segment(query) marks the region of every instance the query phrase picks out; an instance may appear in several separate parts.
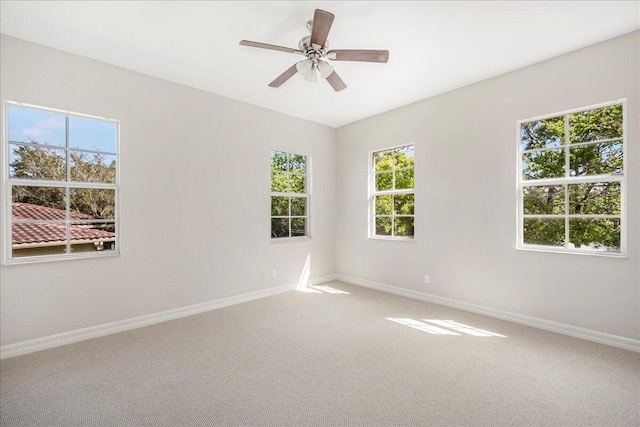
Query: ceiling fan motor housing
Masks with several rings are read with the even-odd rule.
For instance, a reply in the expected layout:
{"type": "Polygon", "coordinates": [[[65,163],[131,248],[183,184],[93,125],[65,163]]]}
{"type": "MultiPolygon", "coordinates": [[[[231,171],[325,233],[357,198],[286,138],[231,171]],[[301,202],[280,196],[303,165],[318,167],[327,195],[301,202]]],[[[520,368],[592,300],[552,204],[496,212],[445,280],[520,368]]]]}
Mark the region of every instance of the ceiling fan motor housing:
{"type": "Polygon", "coordinates": [[[299,49],[306,57],[314,62],[314,63],[321,59],[326,58],[327,52],[329,48],[329,40],[326,41],[324,47],[319,47],[321,46],[311,44],[311,36],[305,36],[299,41],[298,45],[299,49]]]}

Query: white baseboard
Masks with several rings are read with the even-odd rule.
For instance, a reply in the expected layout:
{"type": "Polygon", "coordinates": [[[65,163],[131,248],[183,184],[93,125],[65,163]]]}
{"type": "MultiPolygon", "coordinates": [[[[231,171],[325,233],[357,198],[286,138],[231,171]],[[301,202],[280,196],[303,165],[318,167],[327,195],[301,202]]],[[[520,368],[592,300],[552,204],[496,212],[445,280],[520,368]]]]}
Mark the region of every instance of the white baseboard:
{"type": "MultiPolygon", "coordinates": [[[[295,290],[298,284],[290,284],[262,290],[151,314],[39,338],[0,347],[0,359],[4,359],[73,343],[155,324],[259,299],[295,290]]],[[[415,291],[343,275],[337,274],[309,280],[309,285],[315,285],[336,280],[428,302],[450,307],[566,335],[633,351],[640,352],[640,341],[603,333],[573,326],[489,308],[415,291]]]]}
{"type": "MultiPolygon", "coordinates": [[[[251,301],[291,291],[297,288],[298,284],[284,285],[234,296],[178,308],[99,325],[39,338],[2,346],[0,348],[0,359],[4,359],[73,343],[125,331],[201,313],[233,305],[251,301]]],[[[309,284],[313,285],[336,280],[334,275],[309,280],[309,284]]]]}
{"type": "Polygon", "coordinates": [[[332,281],[334,281],[338,280],[337,275],[333,274],[335,275],[329,275],[314,279],[310,279],[308,282],[308,285],[316,285],[332,281]]]}
{"type": "Polygon", "coordinates": [[[520,324],[603,344],[636,352],[640,352],[640,341],[573,326],[556,322],[485,307],[424,293],[344,275],[338,274],[336,280],[414,299],[454,308],[520,324]]]}

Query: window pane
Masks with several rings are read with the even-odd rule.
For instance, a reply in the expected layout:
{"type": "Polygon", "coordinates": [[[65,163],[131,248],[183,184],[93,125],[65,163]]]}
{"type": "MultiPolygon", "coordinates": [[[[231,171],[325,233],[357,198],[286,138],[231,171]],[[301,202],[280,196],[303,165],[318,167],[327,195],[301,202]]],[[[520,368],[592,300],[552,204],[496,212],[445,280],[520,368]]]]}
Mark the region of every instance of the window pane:
{"type": "Polygon", "coordinates": [[[271,218],[271,238],[289,237],[289,218],[271,218]]]}
{"type": "Polygon", "coordinates": [[[271,175],[271,192],[288,192],[289,188],[288,185],[288,174],[284,172],[273,172],[271,175]]]}
{"type": "Polygon", "coordinates": [[[290,171],[293,172],[304,174],[306,170],[306,156],[302,155],[294,154],[290,154],[290,161],[289,163],[290,171]]]}
{"type": "Polygon", "coordinates": [[[565,135],[564,116],[557,117],[521,124],[521,133],[522,151],[543,148],[559,147],[565,143],[565,135]]]}
{"type": "Polygon", "coordinates": [[[290,174],[290,192],[295,193],[306,193],[306,175],[290,174]]]}
{"type": "Polygon", "coordinates": [[[76,237],[74,233],[75,230],[83,230],[81,229],[89,230],[100,235],[100,237],[106,239],[111,238],[112,240],[115,236],[115,220],[72,220],[71,225],[72,240],[85,236],[88,236],[88,234],[83,232],[81,236],[76,237]],[[102,234],[103,233],[111,233],[113,234],[102,234]]]}
{"type": "Polygon", "coordinates": [[[12,229],[12,257],[18,257],[57,254],[64,254],[66,250],[66,226],[64,222],[53,222],[66,220],[65,191],[61,188],[16,186],[12,189],[12,221],[22,221],[29,220],[48,221],[52,222],[39,224],[19,223],[14,223],[12,229]]]}
{"type": "Polygon", "coordinates": [[[115,232],[115,223],[111,221],[94,223],[78,222],[74,222],[70,224],[71,240],[71,252],[85,252],[108,251],[115,250],[116,235],[115,232]]]}
{"type": "Polygon", "coordinates": [[[410,167],[414,166],[414,145],[409,146],[401,147],[394,149],[394,168],[401,168],[410,167]]]}
{"type": "Polygon", "coordinates": [[[556,186],[531,186],[523,187],[523,214],[563,214],[565,210],[565,193],[563,184],[556,186]]]}
{"type": "Polygon", "coordinates": [[[116,183],[116,155],[86,153],[82,152],[70,151],[70,175],[72,181],[81,182],[116,183]]]}
{"type": "Polygon", "coordinates": [[[113,241],[97,240],[93,242],[71,244],[71,253],[101,252],[106,252],[115,251],[116,247],[115,236],[113,241]]]}
{"type": "Polygon", "coordinates": [[[562,177],[565,175],[565,157],[562,149],[555,150],[539,151],[528,153],[524,153],[522,156],[522,165],[523,177],[525,180],[532,179],[553,178],[562,177]]]}
{"type": "Polygon", "coordinates": [[[375,235],[391,236],[391,227],[392,221],[390,217],[375,217],[375,235]]]}
{"type": "Polygon", "coordinates": [[[291,215],[294,216],[306,216],[306,206],[307,198],[296,197],[292,197],[291,200],[291,215]]]}
{"type": "Polygon", "coordinates": [[[618,252],[620,249],[620,219],[615,219],[586,218],[584,219],[569,219],[570,237],[570,242],[577,248],[603,250],[618,252]]]}
{"type": "Polygon", "coordinates": [[[66,130],[65,115],[56,113],[13,106],[9,106],[9,140],[15,142],[29,142],[66,147],[66,130]]]}
{"type": "Polygon", "coordinates": [[[66,215],[65,190],[60,188],[48,187],[18,186],[12,186],[12,220],[66,220],[66,215]]]}
{"type": "Polygon", "coordinates": [[[374,170],[376,171],[391,170],[393,167],[393,154],[392,150],[383,151],[374,153],[374,170]]]}
{"type": "Polygon", "coordinates": [[[621,138],[623,135],[623,116],[622,105],[617,105],[576,113],[569,115],[571,143],[575,143],[600,140],[604,139],[621,138]]]}
{"type": "Polygon", "coordinates": [[[93,119],[69,116],[69,143],[70,147],[83,149],[104,151],[114,153],[116,152],[117,138],[117,125],[112,122],[107,122],[93,119]]]}
{"type": "MultiPolygon", "coordinates": [[[[67,246],[71,244],[70,251],[79,252],[102,250],[115,250],[115,208],[116,190],[103,188],[95,189],[83,189],[55,186],[62,185],[74,180],[78,182],[112,184],[116,183],[118,132],[117,123],[31,108],[25,108],[9,105],[8,110],[8,162],[4,164],[8,169],[9,177],[22,180],[38,180],[51,182],[40,186],[10,185],[6,188],[11,192],[11,216],[12,250],[13,257],[64,255],[67,251],[67,246]]],[[[110,185],[95,185],[105,187],[115,187],[110,185]]]]}
{"type": "Polygon", "coordinates": [[[271,151],[271,171],[287,171],[288,163],[287,154],[283,152],[277,151],[271,151]]]}
{"type": "Polygon", "coordinates": [[[384,196],[375,196],[375,215],[391,215],[392,211],[392,195],[386,195],[384,196]]]}
{"type": "Polygon", "coordinates": [[[285,196],[272,195],[271,202],[271,238],[284,238],[307,235],[307,218],[299,218],[308,216],[308,197],[291,197],[291,195],[305,196],[307,192],[307,156],[273,150],[271,154],[271,193],[290,193],[285,196]]]}
{"type": "Polygon", "coordinates": [[[576,214],[620,215],[621,194],[619,182],[608,182],[606,183],[595,183],[573,184],[569,184],[569,214],[576,214]]]}
{"type": "Polygon", "coordinates": [[[407,194],[405,195],[393,195],[394,201],[394,215],[414,215],[414,194],[407,194]]]}
{"type": "Polygon", "coordinates": [[[408,169],[404,170],[399,170],[395,171],[395,189],[403,189],[414,188],[414,169],[408,169]]]}
{"type": "Polygon", "coordinates": [[[564,219],[548,219],[524,218],[523,240],[525,244],[556,246],[564,246],[565,232],[565,223],[564,219]]]}
{"type": "Polygon", "coordinates": [[[414,217],[394,217],[394,235],[400,237],[414,237],[414,217]]]}
{"type": "MultiPolygon", "coordinates": [[[[12,257],[16,258],[20,257],[31,256],[63,254],[66,253],[66,246],[67,240],[65,223],[40,223],[36,224],[22,223],[12,224],[12,257]]],[[[37,217],[37,214],[32,215],[37,217]]]]}
{"type": "Polygon", "coordinates": [[[10,176],[23,179],[30,179],[60,181],[66,181],[66,153],[64,149],[60,149],[46,148],[35,145],[21,145],[9,144],[9,150],[10,154],[9,165],[10,176]]]}
{"type": "Polygon", "coordinates": [[[393,185],[392,180],[393,176],[392,172],[384,172],[382,173],[378,173],[375,175],[376,185],[375,187],[376,191],[393,190],[393,185]]]}
{"type": "Polygon", "coordinates": [[[115,190],[101,189],[75,189],[73,187],[70,191],[70,207],[71,219],[115,219],[115,190]]]}
{"type": "Polygon", "coordinates": [[[575,176],[604,174],[614,174],[619,175],[623,173],[623,149],[622,142],[610,142],[583,146],[571,147],[570,152],[570,175],[575,176]]]}
{"type": "Polygon", "coordinates": [[[293,237],[298,236],[305,236],[307,235],[306,230],[306,218],[293,218],[291,222],[292,222],[291,236],[293,237]]]}
{"type": "Polygon", "coordinates": [[[289,216],[289,198],[285,196],[271,196],[271,216],[289,216]]]}

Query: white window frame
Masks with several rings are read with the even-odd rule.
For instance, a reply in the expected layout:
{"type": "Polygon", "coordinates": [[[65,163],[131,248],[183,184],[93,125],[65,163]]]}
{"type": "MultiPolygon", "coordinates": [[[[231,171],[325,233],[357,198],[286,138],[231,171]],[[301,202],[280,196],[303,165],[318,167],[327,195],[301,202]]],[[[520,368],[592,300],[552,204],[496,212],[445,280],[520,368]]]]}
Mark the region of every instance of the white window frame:
{"type": "MultiPolygon", "coordinates": [[[[405,143],[386,148],[373,150],[368,152],[369,163],[368,186],[368,239],[385,240],[410,242],[415,241],[415,220],[416,222],[415,208],[415,143],[405,143]],[[402,217],[413,217],[414,221],[414,236],[388,236],[376,234],[376,224],[375,197],[389,195],[405,195],[411,193],[414,197],[414,215],[402,215],[402,217]],[[390,190],[376,191],[375,187],[376,183],[375,157],[375,153],[393,150],[400,148],[412,146],[414,151],[414,187],[409,189],[395,189],[395,171],[400,170],[406,170],[410,168],[392,168],[393,176],[393,185],[394,189],[390,190]]],[[[394,229],[394,218],[397,216],[392,213],[390,216],[392,219],[392,233],[394,229]]]]}
{"type": "MultiPolygon", "coordinates": [[[[299,153],[286,150],[273,149],[269,151],[269,159],[271,165],[271,156],[274,151],[283,153],[290,155],[305,156],[305,193],[279,192],[270,191],[269,206],[269,216],[270,240],[272,243],[285,242],[292,242],[311,239],[311,171],[312,167],[311,156],[305,153],[299,153]],[[271,196],[286,197],[306,198],[306,203],[305,216],[295,216],[291,215],[291,206],[289,203],[289,215],[285,216],[271,216],[271,196]],[[271,220],[274,218],[287,218],[289,221],[289,236],[279,237],[274,237],[271,232],[272,230],[271,220]],[[291,236],[291,221],[296,218],[305,218],[305,236],[291,236]]],[[[270,167],[269,178],[270,176],[269,184],[271,189],[271,182],[274,171],[270,167]]],[[[289,175],[291,172],[287,170],[289,175]]]]}
{"type": "Polygon", "coordinates": [[[526,119],[518,120],[516,129],[518,145],[516,161],[517,185],[517,193],[516,250],[589,255],[623,258],[627,258],[627,164],[627,109],[626,98],[613,101],[606,102],[526,119]],[[590,183],[596,182],[620,182],[620,215],[593,214],[589,215],[569,214],[569,197],[565,197],[565,205],[564,214],[554,215],[524,215],[523,190],[525,186],[541,186],[562,185],[567,186],[571,184],[590,183]],[[570,114],[577,113],[611,106],[622,105],[623,113],[623,137],[619,138],[574,144],[570,144],[570,128],[568,122],[570,114]],[[570,160],[569,153],[571,147],[599,144],[618,140],[622,142],[623,165],[622,175],[607,174],[570,177],[570,160]],[[569,230],[569,221],[573,218],[620,218],[620,248],[619,252],[570,247],[569,230]],[[546,119],[564,116],[565,124],[565,145],[560,147],[526,150],[522,150],[521,124],[546,119]],[[522,157],[526,152],[556,150],[563,148],[565,160],[565,176],[558,178],[547,178],[535,180],[524,180],[522,174],[522,157]],[[524,218],[561,218],[565,220],[565,247],[559,246],[535,245],[524,243],[524,218]]]}
{"type": "MultiPolygon", "coordinates": [[[[3,229],[1,238],[3,251],[2,264],[8,265],[78,259],[119,256],[121,243],[119,205],[120,161],[120,125],[118,120],[25,103],[6,100],[3,103],[3,132],[2,163],[3,167],[1,192],[2,218],[3,229]],[[67,180],[63,181],[23,179],[10,177],[9,107],[17,107],[65,115],[65,135],[66,142],[64,147],[58,146],[50,146],[56,149],[65,149],[67,162],[66,168],[67,180]],[[65,222],[67,229],[66,254],[28,256],[12,258],[12,186],[29,186],[57,188],[65,189],[66,197],[66,219],[59,222],[65,222]],[[114,244],[114,249],[102,251],[80,252],[70,252],[70,224],[77,221],[70,220],[69,193],[71,188],[78,189],[94,189],[113,190],[115,199],[114,214],[114,225],[116,237],[114,244]],[[116,152],[109,152],[78,148],[70,148],[68,131],[69,127],[68,121],[70,116],[112,123],[116,125],[116,152]],[[96,183],[71,181],[69,169],[69,151],[83,152],[88,154],[97,153],[116,156],[116,172],[115,183],[96,183]]],[[[20,222],[24,223],[41,223],[42,221],[34,220],[20,222]]],[[[41,145],[47,149],[49,145],[41,145]]]]}

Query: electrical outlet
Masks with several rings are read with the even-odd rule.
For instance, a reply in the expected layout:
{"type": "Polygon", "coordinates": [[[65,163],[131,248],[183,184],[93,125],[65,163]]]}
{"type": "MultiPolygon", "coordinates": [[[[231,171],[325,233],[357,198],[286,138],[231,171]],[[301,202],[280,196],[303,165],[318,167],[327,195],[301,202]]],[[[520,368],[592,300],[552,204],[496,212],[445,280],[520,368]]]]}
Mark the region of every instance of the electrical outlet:
{"type": "Polygon", "coordinates": [[[424,278],[424,283],[426,284],[430,284],[430,277],[429,275],[425,275],[424,278]]]}
{"type": "Polygon", "coordinates": [[[277,278],[277,270],[273,269],[275,270],[272,270],[272,278],[275,278],[273,279],[277,278]]]}

